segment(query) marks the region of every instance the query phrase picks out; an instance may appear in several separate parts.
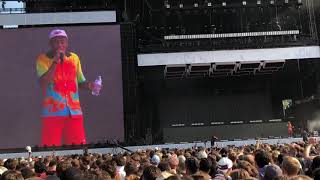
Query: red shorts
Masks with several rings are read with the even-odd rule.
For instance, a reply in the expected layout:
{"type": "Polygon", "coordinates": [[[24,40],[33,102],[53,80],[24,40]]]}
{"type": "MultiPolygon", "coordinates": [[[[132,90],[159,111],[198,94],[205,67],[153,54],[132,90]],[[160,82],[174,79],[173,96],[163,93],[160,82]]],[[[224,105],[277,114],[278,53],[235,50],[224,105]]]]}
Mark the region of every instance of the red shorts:
{"type": "Polygon", "coordinates": [[[48,117],[42,118],[42,127],[41,146],[53,146],[53,145],[57,146],[61,146],[61,144],[70,145],[74,144],[75,145],[86,144],[86,140],[85,135],[83,123],[83,117],[81,116],[77,116],[73,117],[69,116],[67,117],[48,117]],[[63,144],[62,142],[63,139],[63,144]]]}

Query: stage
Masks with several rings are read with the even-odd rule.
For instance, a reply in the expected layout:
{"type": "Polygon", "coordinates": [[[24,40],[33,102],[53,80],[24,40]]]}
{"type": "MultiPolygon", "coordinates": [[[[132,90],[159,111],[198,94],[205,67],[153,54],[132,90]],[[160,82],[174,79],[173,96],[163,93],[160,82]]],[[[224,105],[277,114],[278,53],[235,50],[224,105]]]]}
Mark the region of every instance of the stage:
{"type": "MultiPolygon", "coordinates": [[[[171,143],[154,145],[136,146],[130,146],[124,147],[127,149],[134,152],[135,151],[150,149],[158,148],[163,149],[161,148],[166,148],[173,149],[171,148],[185,149],[195,147],[211,147],[210,141],[205,142],[192,142],[194,143],[186,142],[182,142],[178,144],[171,143]]],[[[76,150],[70,150],[48,151],[44,151],[31,153],[33,157],[37,157],[42,156],[42,157],[52,155],[53,153],[57,156],[77,154],[82,154],[84,149],[78,149],[76,150]]],[[[244,140],[238,139],[240,140],[228,141],[217,141],[215,144],[216,147],[224,147],[232,145],[237,146],[248,145],[257,143],[255,139],[250,139],[244,140]]],[[[272,139],[261,139],[261,143],[274,144],[283,144],[295,142],[302,141],[302,138],[276,138],[272,139]]],[[[108,153],[115,154],[125,152],[125,150],[119,147],[115,147],[113,148],[96,148],[88,149],[88,153],[99,153],[104,154],[108,153]]],[[[28,155],[27,151],[20,153],[6,153],[0,154],[0,159],[16,158],[23,157],[27,159],[28,155]]]]}

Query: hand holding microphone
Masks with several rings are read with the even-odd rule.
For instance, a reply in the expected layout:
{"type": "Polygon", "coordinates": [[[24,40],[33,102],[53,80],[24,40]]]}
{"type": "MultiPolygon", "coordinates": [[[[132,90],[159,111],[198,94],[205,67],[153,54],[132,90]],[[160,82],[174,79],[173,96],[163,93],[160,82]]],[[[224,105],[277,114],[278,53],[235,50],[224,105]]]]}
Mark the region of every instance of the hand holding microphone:
{"type": "Polygon", "coordinates": [[[64,53],[60,52],[60,63],[63,64],[64,58],[64,53]]]}
{"type": "Polygon", "coordinates": [[[64,58],[64,52],[60,51],[57,51],[53,59],[55,63],[59,63],[60,61],[60,64],[63,64],[64,58]]]}

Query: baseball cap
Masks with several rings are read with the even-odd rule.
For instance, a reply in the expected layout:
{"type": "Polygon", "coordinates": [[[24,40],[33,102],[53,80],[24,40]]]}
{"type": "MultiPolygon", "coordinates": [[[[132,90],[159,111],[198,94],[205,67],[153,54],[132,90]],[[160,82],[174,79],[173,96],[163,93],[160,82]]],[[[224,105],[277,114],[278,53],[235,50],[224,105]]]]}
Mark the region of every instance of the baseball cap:
{"type": "Polygon", "coordinates": [[[200,153],[199,151],[197,155],[198,159],[207,158],[208,156],[206,152],[204,151],[200,151],[200,153]]]}
{"type": "Polygon", "coordinates": [[[65,31],[61,29],[55,29],[51,31],[49,35],[49,39],[51,39],[55,37],[64,37],[68,38],[68,37],[65,31]]]}
{"type": "Polygon", "coordinates": [[[225,157],[221,158],[218,162],[218,169],[224,172],[227,172],[227,170],[232,168],[233,164],[231,160],[229,158],[225,157]]]}
{"type": "Polygon", "coordinates": [[[0,166],[0,176],[5,172],[8,170],[8,169],[2,166],[0,166]]]}
{"type": "Polygon", "coordinates": [[[151,163],[155,165],[158,165],[160,162],[160,157],[157,155],[153,155],[153,157],[151,159],[151,163]]]}

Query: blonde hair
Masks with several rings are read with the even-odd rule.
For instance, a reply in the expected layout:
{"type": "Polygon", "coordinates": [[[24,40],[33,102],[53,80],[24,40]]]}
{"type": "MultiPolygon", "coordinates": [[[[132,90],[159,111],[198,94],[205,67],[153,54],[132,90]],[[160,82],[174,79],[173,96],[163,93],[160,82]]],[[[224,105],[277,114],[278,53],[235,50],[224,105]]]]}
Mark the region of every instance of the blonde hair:
{"type": "Polygon", "coordinates": [[[272,157],[273,163],[277,163],[278,161],[278,157],[280,154],[281,153],[277,150],[276,150],[272,152],[272,157]]]}
{"type": "Polygon", "coordinates": [[[233,179],[246,179],[250,178],[250,176],[248,172],[246,170],[242,169],[235,169],[237,170],[233,170],[230,174],[230,177],[233,179]]]}
{"type": "Polygon", "coordinates": [[[304,175],[301,175],[297,176],[290,178],[290,180],[311,180],[313,179],[309,177],[304,175]]]}
{"type": "Polygon", "coordinates": [[[282,163],[282,168],[285,174],[287,174],[289,176],[293,176],[298,175],[301,169],[302,168],[300,163],[297,158],[295,158],[290,156],[286,156],[288,157],[285,157],[282,163]]]}

